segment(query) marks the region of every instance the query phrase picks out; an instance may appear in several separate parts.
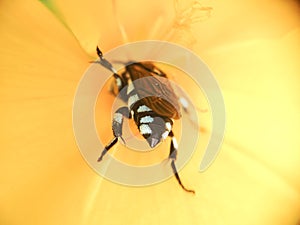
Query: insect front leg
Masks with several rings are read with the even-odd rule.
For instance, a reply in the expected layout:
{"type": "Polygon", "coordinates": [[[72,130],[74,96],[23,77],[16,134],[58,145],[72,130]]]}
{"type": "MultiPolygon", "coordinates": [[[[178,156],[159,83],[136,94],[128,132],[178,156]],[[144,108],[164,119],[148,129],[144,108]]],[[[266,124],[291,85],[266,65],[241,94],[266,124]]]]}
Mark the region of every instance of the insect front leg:
{"type": "Polygon", "coordinates": [[[172,160],[171,162],[171,166],[174,174],[179,184],[185,191],[190,192],[195,194],[195,191],[190,189],[187,189],[182,183],[178,173],[177,169],[175,165],[175,161],[177,157],[177,152],[178,146],[177,141],[172,131],[169,134],[169,135],[171,138],[170,153],[168,158],[172,160]]]}
{"type": "Polygon", "coordinates": [[[190,105],[188,100],[186,99],[188,98],[183,97],[179,97],[179,98],[178,100],[181,106],[185,113],[189,114],[189,107],[190,105]]]}
{"type": "Polygon", "coordinates": [[[106,145],[97,161],[100,162],[104,156],[109,150],[112,147],[116,144],[119,138],[125,143],[124,139],[122,137],[123,119],[124,117],[129,118],[130,118],[130,113],[128,108],[126,107],[120,107],[114,114],[112,124],[112,128],[114,137],[108,145],[106,145]]]}
{"type": "MultiPolygon", "coordinates": [[[[100,61],[93,61],[93,63],[97,63],[101,65],[105,68],[113,72],[113,76],[115,83],[116,88],[117,90],[112,86],[110,91],[116,96],[127,84],[124,74],[119,75],[117,72],[117,71],[110,62],[103,57],[103,54],[101,50],[97,46],[96,50],[99,57],[100,61]]],[[[125,101],[127,100],[125,95],[123,93],[123,96],[120,96],[121,99],[125,101]]]]}
{"type": "MultiPolygon", "coordinates": [[[[180,97],[179,96],[178,101],[182,108],[185,114],[189,115],[188,116],[189,121],[192,126],[196,129],[201,132],[202,131],[201,128],[198,123],[198,119],[194,117],[192,117],[190,109],[191,103],[188,99],[189,98],[184,97],[180,97]]],[[[200,110],[200,112],[205,112],[208,110],[200,110]]]]}

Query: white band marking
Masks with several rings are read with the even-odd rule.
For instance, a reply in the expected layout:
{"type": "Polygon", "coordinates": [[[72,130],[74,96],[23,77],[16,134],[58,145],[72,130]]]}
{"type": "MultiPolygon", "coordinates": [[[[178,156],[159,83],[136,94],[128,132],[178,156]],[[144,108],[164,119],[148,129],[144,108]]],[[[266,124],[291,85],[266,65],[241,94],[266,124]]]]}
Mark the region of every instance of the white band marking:
{"type": "Polygon", "coordinates": [[[151,123],[155,120],[150,116],[145,116],[140,119],[140,123],[151,123]]]}
{"type": "Polygon", "coordinates": [[[152,132],[151,128],[146,124],[141,124],[143,125],[140,125],[139,129],[142,135],[143,134],[151,134],[152,132]]]}
{"type": "Polygon", "coordinates": [[[139,100],[139,98],[137,94],[133,94],[135,95],[130,96],[128,100],[128,106],[130,109],[132,105],[139,100]]]}
{"type": "Polygon", "coordinates": [[[113,117],[113,120],[118,123],[121,124],[123,120],[123,115],[120,113],[115,113],[113,117]]]}
{"type": "Polygon", "coordinates": [[[138,107],[137,111],[138,113],[143,112],[152,111],[150,108],[145,105],[142,105],[138,107]]]}
{"type": "Polygon", "coordinates": [[[177,141],[175,137],[172,137],[172,139],[173,145],[176,150],[178,149],[178,145],[177,141]]]}

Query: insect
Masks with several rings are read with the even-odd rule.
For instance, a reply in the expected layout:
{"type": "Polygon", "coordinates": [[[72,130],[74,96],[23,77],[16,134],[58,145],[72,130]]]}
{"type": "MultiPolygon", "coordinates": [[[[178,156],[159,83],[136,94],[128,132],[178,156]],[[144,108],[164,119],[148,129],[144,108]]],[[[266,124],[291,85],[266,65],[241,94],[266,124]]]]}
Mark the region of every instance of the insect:
{"type": "Polygon", "coordinates": [[[112,125],[112,129],[114,137],[109,144],[106,145],[97,161],[100,162],[108,151],[117,143],[120,138],[124,142],[125,142],[122,137],[123,118],[133,119],[143,137],[145,138],[151,148],[155,147],[162,141],[169,137],[171,140],[169,158],[171,161],[171,166],[174,174],[180,186],[187,192],[195,193],[195,191],[187,188],[183,185],[179,176],[175,163],[177,157],[178,143],[172,130],[173,120],[180,119],[181,115],[180,110],[181,105],[185,110],[187,106],[184,101],[180,101],[173,90],[166,74],[151,62],[133,62],[125,67],[125,72],[119,75],[110,62],[106,60],[98,47],[96,49],[100,61],[95,62],[100,64],[113,73],[117,93],[124,93],[118,96],[128,105],[116,110],[113,117],[112,125]]]}

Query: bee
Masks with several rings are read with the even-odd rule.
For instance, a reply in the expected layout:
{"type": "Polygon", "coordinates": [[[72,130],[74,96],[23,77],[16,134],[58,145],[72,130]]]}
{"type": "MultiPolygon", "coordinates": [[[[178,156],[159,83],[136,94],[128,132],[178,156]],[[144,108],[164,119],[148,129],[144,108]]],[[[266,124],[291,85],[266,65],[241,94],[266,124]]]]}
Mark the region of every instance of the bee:
{"type": "Polygon", "coordinates": [[[173,89],[165,73],[151,62],[132,62],[126,65],[125,70],[122,74],[118,74],[116,70],[109,61],[104,58],[102,52],[97,46],[96,50],[100,60],[96,62],[112,72],[115,83],[117,93],[123,93],[117,96],[128,105],[119,108],[114,112],[112,124],[112,129],[114,138],[105,146],[97,161],[100,162],[108,151],[117,143],[120,138],[124,142],[122,136],[123,118],[133,119],[141,134],[146,140],[151,148],[155,148],[159,143],[169,137],[171,139],[169,157],[171,164],[172,170],[180,186],[187,192],[195,193],[195,191],[187,188],[183,185],[178,173],[175,163],[177,156],[178,146],[176,138],[172,130],[173,120],[181,119],[180,107],[186,110],[187,106],[186,101],[182,98],[178,98],[173,89]]]}

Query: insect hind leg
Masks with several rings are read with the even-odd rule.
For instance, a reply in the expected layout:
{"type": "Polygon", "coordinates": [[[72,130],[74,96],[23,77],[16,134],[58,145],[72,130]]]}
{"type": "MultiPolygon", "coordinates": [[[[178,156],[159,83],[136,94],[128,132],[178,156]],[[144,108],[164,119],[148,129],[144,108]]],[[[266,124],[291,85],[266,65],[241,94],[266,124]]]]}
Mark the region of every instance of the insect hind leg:
{"type": "Polygon", "coordinates": [[[175,165],[175,161],[177,157],[177,147],[178,149],[176,138],[174,136],[173,132],[171,131],[169,135],[171,138],[170,152],[169,157],[169,159],[173,160],[171,162],[171,166],[174,174],[179,184],[185,191],[190,192],[194,194],[195,194],[195,191],[190,189],[188,189],[183,185],[178,173],[177,169],[175,165]]]}

